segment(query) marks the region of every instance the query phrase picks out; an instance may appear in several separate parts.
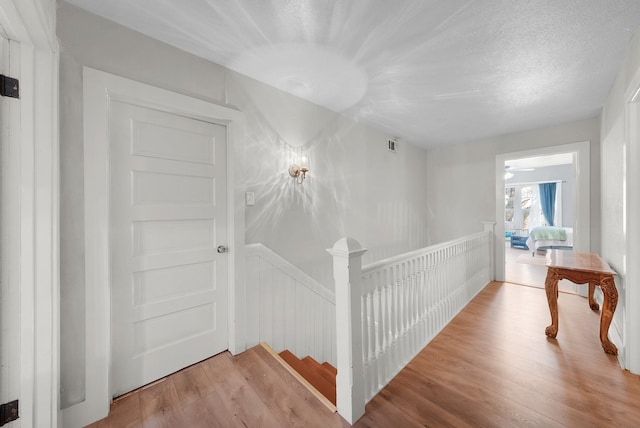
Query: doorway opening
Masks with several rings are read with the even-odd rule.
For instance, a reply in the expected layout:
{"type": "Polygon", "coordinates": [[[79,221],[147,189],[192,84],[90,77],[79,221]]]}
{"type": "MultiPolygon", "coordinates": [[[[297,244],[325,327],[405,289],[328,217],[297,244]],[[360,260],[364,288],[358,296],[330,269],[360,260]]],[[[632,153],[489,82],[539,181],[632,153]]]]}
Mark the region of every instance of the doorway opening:
{"type": "MultiPolygon", "coordinates": [[[[504,213],[505,281],[512,283],[540,288],[544,288],[546,268],[541,265],[528,263],[532,257],[543,257],[545,249],[554,248],[573,251],[575,172],[575,152],[555,154],[505,160],[504,169],[504,213]],[[557,239],[535,240],[541,232],[558,234],[557,239]]],[[[564,279],[559,284],[559,290],[564,291],[576,292],[576,285],[564,279]]]]}
{"type": "MultiPolygon", "coordinates": [[[[525,250],[531,229],[536,226],[558,222],[564,227],[570,228],[571,246],[574,250],[580,252],[589,252],[590,248],[590,142],[581,142],[518,152],[496,155],[496,217],[495,242],[505,244],[495,246],[495,275],[497,281],[506,281],[506,257],[511,248],[512,237],[516,248],[520,245],[522,253],[531,257],[534,252],[525,250]],[[551,182],[555,182],[556,194],[561,193],[562,204],[554,203],[554,213],[545,218],[540,196],[539,185],[551,182]],[[554,168],[559,171],[564,168],[564,176],[558,171],[554,177],[542,176],[554,168]]],[[[544,287],[544,277],[535,280],[538,286],[544,287]]],[[[581,295],[583,290],[578,289],[581,295]]]]}

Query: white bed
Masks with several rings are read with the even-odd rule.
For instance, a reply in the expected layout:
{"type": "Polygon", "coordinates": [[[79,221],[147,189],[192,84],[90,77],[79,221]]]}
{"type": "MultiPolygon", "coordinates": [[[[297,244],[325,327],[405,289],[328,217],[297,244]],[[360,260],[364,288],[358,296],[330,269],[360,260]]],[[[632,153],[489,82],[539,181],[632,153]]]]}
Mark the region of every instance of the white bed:
{"type": "Polygon", "coordinates": [[[531,230],[526,243],[530,250],[533,251],[551,249],[565,249],[569,250],[573,248],[573,227],[536,227],[531,230]],[[562,234],[563,233],[558,233],[558,230],[564,230],[564,240],[562,234]]]}

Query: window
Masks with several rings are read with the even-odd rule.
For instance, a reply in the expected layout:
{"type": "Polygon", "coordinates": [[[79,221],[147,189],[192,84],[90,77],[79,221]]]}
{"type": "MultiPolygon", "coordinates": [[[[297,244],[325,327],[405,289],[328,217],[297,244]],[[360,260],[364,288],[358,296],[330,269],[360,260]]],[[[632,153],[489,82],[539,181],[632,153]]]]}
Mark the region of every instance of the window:
{"type": "Polygon", "coordinates": [[[544,219],[542,215],[540,203],[538,186],[534,184],[529,185],[518,185],[505,188],[505,220],[506,230],[521,231],[526,231],[537,226],[543,225],[544,219]]]}

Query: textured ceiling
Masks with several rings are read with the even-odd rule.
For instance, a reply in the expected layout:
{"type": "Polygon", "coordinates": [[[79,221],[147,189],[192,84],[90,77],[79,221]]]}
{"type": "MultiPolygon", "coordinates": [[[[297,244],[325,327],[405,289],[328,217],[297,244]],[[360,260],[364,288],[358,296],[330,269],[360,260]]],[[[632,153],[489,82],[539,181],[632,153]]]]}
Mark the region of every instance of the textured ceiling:
{"type": "Polygon", "coordinates": [[[66,0],[71,3],[157,39],[374,126],[402,139],[426,147],[467,141],[593,117],[599,113],[634,32],[640,25],[640,0],[392,0],[66,0]]]}

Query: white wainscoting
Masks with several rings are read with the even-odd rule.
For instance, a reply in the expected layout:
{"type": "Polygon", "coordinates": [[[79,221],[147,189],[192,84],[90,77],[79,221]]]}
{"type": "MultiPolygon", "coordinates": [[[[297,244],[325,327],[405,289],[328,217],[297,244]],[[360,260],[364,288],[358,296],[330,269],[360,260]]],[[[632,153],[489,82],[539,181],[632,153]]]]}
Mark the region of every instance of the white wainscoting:
{"type": "Polygon", "coordinates": [[[308,355],[320,362],[326,361],[336,366],[336,332],[335,297],[334,293],[271,250],[262,244],[250,244],[246,246],[247,331],[248,347],[256,345],[260,342],[267,342],[277,353],[287,349],[300,358],[308,355]]]}

